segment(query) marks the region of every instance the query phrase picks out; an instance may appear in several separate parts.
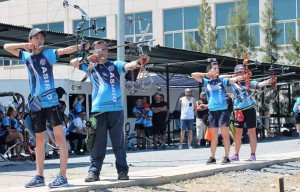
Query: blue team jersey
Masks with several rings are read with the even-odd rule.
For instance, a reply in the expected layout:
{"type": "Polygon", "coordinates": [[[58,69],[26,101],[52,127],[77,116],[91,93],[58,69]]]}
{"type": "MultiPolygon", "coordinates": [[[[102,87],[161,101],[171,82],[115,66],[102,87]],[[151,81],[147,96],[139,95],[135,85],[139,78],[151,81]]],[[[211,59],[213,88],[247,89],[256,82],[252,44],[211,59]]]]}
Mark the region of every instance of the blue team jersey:
{"type": "MultiPolygon", "coordinates": [[[[90,78],[93,86],[92,95],[92,112],[99,112],[118,111],[123,110],[122,100],[122,96],[120,82],[120,74],[125,73],[124,66],[126,63],[122,61],[109,61],[104,64],[95,64],[91,73],[90,78]]],[[[89,65],[85,63],[80,65],[80,70],[86,72],[89,65]]]]}
{"type": "Polygon", "coordinates": [[[18,123],[17,119],[15,117],[12,121],[10,118],[11,117],[5,116],[2,121],[3,125],[4,128],[8,126],[12,129],[14,129],[18,131],[22,131],[22,125],[18,123]]]}
{"type": "Polygon", "coordinates": [[[204,78],[203,79],[203,86],[206,87],[206,92],[208,103],[208,107],[209,111],[216,111],[223,110],[227,109],[227,107],[225,95],[225,86],[230,86],[229,83],[229,79],[227,78],[220,78],[212,80],[211,80],[204,78]]]}
{"type": "Polygon", "coordinates": [[[253,90],[258,83],[259,82],[254,81],[250,81],[250,90],[247,90],[246,87],[246,83],[243,81],[239,83],[235,83],[231,84],[231,87],[235,96],[234,103],[234,109],[237,110],[243,109],[248,107],[252,105],[254,105],[254,101],[252,97],[250,97],[253,91],[253,90]]]}
{"type": "MultiPolygon", "coordinates": [[[[144,128],[151,127],[153,126],[152,120],[149,120],[145,118],[144,121],[144,128]]],[[[153,114],[152,110],[149,110],[146,114],[147,117],[152,117],[153,115],[153,114]]]]}
{"type": "MultiPolygon", "coordinates": [[[[46,92],[50,90],[55,90],[53,71],[53,66],[58,59],[57,50],[53,49],[48,49],[36,55],[32,53],[27,52],[20,49],[19,58],[25,63],[27,67],[30,87],[31,96],[39,96],[46,92]]],[[[58,96],[56,91],[52,91],[52,92],[44,96],[39,98],[40,102],[42,108],[52,107],[53,106],[58,105],[58,96]]]]}
{"type": "Polygon", "coordinates": [[[299,109],[298,108],[299,104],[300,106],[300,97],[298,97],[293,107],[293,112],[298,113],[300,113],[299,109]]]}
{"type": "MultiPolygon", "coordinates": [[[[143,107],[136,107],[136,105],[133,109],[133,113],[143,114],[143,107]]],[[[141,117],[136,117],[135,122],[135,124],[143,124],[143,120],[144,118],[140,116],[141,117]]]]}

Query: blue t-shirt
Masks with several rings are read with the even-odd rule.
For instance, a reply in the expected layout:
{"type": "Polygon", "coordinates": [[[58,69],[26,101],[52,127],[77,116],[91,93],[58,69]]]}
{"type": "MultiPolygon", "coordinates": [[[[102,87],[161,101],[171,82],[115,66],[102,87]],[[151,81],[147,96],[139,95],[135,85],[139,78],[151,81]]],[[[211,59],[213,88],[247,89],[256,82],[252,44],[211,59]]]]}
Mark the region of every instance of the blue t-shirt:
{"type": "MultiPolygon", "coordinates": [[[[30,92],[32,97],[41,95],[47,91],[55,89],[53,71],[53,66],[59,58],[57,54],[57,49],[48,49],[36,55],[32,53],[27,52],[20,49],[19,58],[25,63],[27,67],[30,87],[30,92]]],[[[58,94],[54,91],[40,98],[39,99],[42,108],[52,107],[53,106],[58,105],[58,94]]]]}
{"type": "Polygon", "coordinates": [[[216,111],[223,110],[227,109],[227,107],[225,95],[225,86],[230,86],[229,83],[229,79],[227,78],[222,78],[211,80],[204,78],[203,79],[203,86],[206,87],[206,92],[208,103],[208,107],[209,111],[216,111]]]}
{"type": "Polygon", "coordinates": [[[293,107],[293,112],[298,113],[300,113],[299,109],[298,108],[299,104],[300,106],[300,97],[298,97],[293,107]]]}
{"type": "Polygon", "coordinates": [[[7,134],[7,132],[4,126],[3,125],[3,119],[0,119],[0,136],[3,136],[7,134]]]}
{"type": "MultiPolygon", "coordinates": [[[[120,82],[120,74],[125,73],[124,66],[126,63],[122,61],[109,61],[104,64],[95,64],[91,73],[90,77],[92,84],[93,88],[92,93],[92,112],[99,112],[118,111],[123,110],[122,100],[122,96],[120,82]]],[[[86,72],[89,65],[85,63],[80,65],[80,70],[86,72]]]]}
{"type": "MultiPolygon", "coordinates": [[[[144,128],[151,127],[153,126],[152,120],[146,119],[145,117],[144,122],[144,128]]],[[[152,110],[149,110],[146,114],[147,117],[152,117],[153,115],[153,114],[152,110]]]]}
{"type": "Polygon", "coordinates": [[[4,128],[8,126],[12,129],[14,129],[18,131],[22,131],[22,125],[18,123],[17,119],[15,118],[11,120],[10,117],[6,116],[5,116],[2,121],[3,125],[4,128]]]}
{"type": "MultiPolygon", "coordinates": [[[[143,107],[139,107],[135,106],[133,109],[133,113],[143,114],[143,107]]],[[[136,124],[143,124],[143,117],[141,116],[137,117],[136,116],[135,123],[136,124]]]]}
{"type": "Polygon", "coordinates": [[[237,110],[243,109],[252,105],[254,105],[254,101],[252,97],[249,96],[252,94],[254,87],[259,83],[255,81],[250,81],[250,90],[247,90],[246,87],[246,83],[243,81],[239,83],[235,83],[231,84],[231,87],[235,96],[234,103],[234,109],[237,110]]]}

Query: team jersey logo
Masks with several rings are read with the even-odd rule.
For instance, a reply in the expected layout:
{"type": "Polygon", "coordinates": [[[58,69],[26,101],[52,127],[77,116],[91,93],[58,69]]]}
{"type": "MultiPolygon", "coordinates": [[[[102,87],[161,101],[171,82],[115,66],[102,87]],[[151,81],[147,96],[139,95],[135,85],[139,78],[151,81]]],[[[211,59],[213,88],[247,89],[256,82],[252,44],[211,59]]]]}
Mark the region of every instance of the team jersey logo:
{"type": "Polygon", "coordinates": [[[45,65],[46,64],[46,60],[44,58],[40,60],[40,65],[45,65]]]}

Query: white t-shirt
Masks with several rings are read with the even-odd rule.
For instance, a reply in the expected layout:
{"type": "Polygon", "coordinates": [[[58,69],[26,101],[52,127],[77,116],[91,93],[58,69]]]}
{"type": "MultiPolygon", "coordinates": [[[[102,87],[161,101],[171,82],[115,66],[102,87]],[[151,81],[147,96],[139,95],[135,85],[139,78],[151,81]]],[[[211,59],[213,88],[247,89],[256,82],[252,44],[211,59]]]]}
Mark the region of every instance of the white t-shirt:
{"type": "Polygon", "coordinates": [[[181,100],[181,115],[180,119],[187,120],[194,119],[194,111],[195,105],[194,107],[195,100],[192,96],[189,100],[185,97],[182,97],[181,100]]]}

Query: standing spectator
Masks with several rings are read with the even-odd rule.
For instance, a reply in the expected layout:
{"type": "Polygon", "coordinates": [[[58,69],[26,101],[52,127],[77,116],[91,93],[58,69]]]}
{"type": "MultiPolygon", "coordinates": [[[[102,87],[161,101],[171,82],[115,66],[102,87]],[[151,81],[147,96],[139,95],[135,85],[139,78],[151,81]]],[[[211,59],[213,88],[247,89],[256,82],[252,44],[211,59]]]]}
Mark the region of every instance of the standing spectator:
{"type": "Polygon", "coordinates": [[[229,126],[229,112],[227,108],[225,96],[225,86],[230,86],[230,84],[239,81],[243,80],[243,76],[239,76],[234,78],[219,78],[219,66],[217,62],[213,62],[208,65],[207,69],[207,73],[195,72],[191,74],[193,78],[202,83],[206,90],[206,95],[208,96],[208,100],[209,118],[208,116],[209,123],[209,127],[211,135],[211,156],[206,163],[209,164],[215,164],[216,162],[215,155],[218,142],[218,131],[221,127],[221,133],[223,138],[225,151],[225,155],[221,164],[225,164],[230,163],[230,159],[228,158],[230,149],[229,126]]]}
{"type": "Polygon", "coordinates": [[[149,107],[150,106],[146,107],[145,106],[143,115],[144,121],[144,129],[145,135],[147,139],[146,143],[147,147],[147,148],[151,148],[153,137],[152,139],[153,135],[153,125],[152,121],[153,113],[149,107]]]}
{"type": "Polygon", "coordinates": [[[192,93],[191,89],[187,88],[184,93],[185,93],[185,96],[179,99],[179,104],[181,112],[180,120],[181,122],[180,142],[180,144],[178,147],[179,150],[182,149],[182,145],[185,135],[185,131],[188,131],[188,149],[192,149],[191,143],[193,138],[193,129],[194,129],[193,125],[195,117],[195,114],[197,110],[197,105],[196,100],[192,97],[192,93]]]}
{"type": "Polygon", "coordinates": [[[30,93],[32,97],[38,97],[39,103],[41,110],[37,111],[31,111],[31,115],[34,126],[34,129],[36,137],[36,165],[37,172],[35,177],[27,184],[24,186],[27,188],[45,186],[44,171],[44,165],[45,151],[44,144],[46,140],[44,133],[46,129],[46,119],[50,122],[55,134],[55,140],[59,146],[60,156],[60,170],[59,174],[52,183],[48,184],[50,188],[66,186],[68,183],[66,175],[68,156],[68,149],[67,144],[58,110],[58,98],[57,94],[54,90],[55,88],[54,81],[53,66],[61,55],[69,54],[78,50],[83,45],[75,45],[64,48],[43,50],[40,48],[44,46],[46,32],[37,28],[32,28],[28,37],[28,43],[12,43],[4,44],[4,49],[22,60],[25,65],[27,66],[30,85],[30,93]]]}
{"type": "Polygon", "coordinates": [[[83,95],[78,95],[75,100],[74,103],[73,107],[75,116],[75,118],[80,116],[80,113],[83,111],[85,111],[85,107],[83,106],[84,100],[85,100],[83,95]]]}
{"type": "MultiPolygon", "coordinates": [[[[107,142],[107,134],[108,132],[112,143],[113,152],[116,158],[116,166],[119,180],[129,180],[128,171],[129,169],[127,164],[125,146],[125,141],[123,128],[124,118],[124,114],[122,102],[122,96],[120,80],[121,74],[134,69],[143,63],[139,62],[145,60],[147,64],[150,59],[148,55],[144,55],[138,60],[127,63],[120,61],[113,61],[107,60],[108,51],[107,44],[101,40],[93,43],[92,46],[96,53],[88,57],[89,62],[94,63],[94,64],[90,77],[93,88],[92,97],[92,111],[96,119],[96,126],[95,137],[92,149],[90,152],[91,157],[90,158],[91,164],[88,171],[88,175],[85,179],[86,182],[92,182],[100,180],[99,176],[101,171],[104,158],[105,158],[107,142]]],[[[70,64],[86,72],[88,69],[88,63],[80,63],[80,58],[71,60],[70,64]]]]}
{"type": "Polygon", "coordinates": [[[201,141],[204,137],[204,135],[205,129],[208,124],[208,103],[207,101],[205,92],[201,92],[199,98],[201,99],[197,101],[197,105],[196,122],[196,127],[197,141],[196,148],[199,148],[201,145],[201,141]]]}
{"type": "Polygon", "coordinates": [[[154,149],[157,149],[157,146],[158,138],[162,139],[160,140],[165,143],[165,139],[166,123],[165,123],[167,116],[166,118],[167,105],[165,102],[161,102],[161,97],[159,93],[155,93],[154,95],[154,99],[155,101],[151,103],[150,107],[153,113],[152,123],[153,123],[154,145],[154,149]]]}
{"type": "Polygon", "coordinates": [[[133,112],[135,116],[135,126],[134,130],[136,131],[137,135],[137,147],[138,149],[142,149],[140,145],[143,141],[143,139],[141,139],[141,137],[144,133],[144,129],[143,122],[144,121],[143,114],[144,113],[143,111],[144,107],[142,105],[142,101],[139,97],[136,101],[136,106],[133,108],[133,112]]]}
{"type": "Polygon", "coordinates": [[[298,131],[299,137],[300,135],[300,97],[298,97],[295,103],[293,108],[295,123],[296,127],[298,131]]]}

